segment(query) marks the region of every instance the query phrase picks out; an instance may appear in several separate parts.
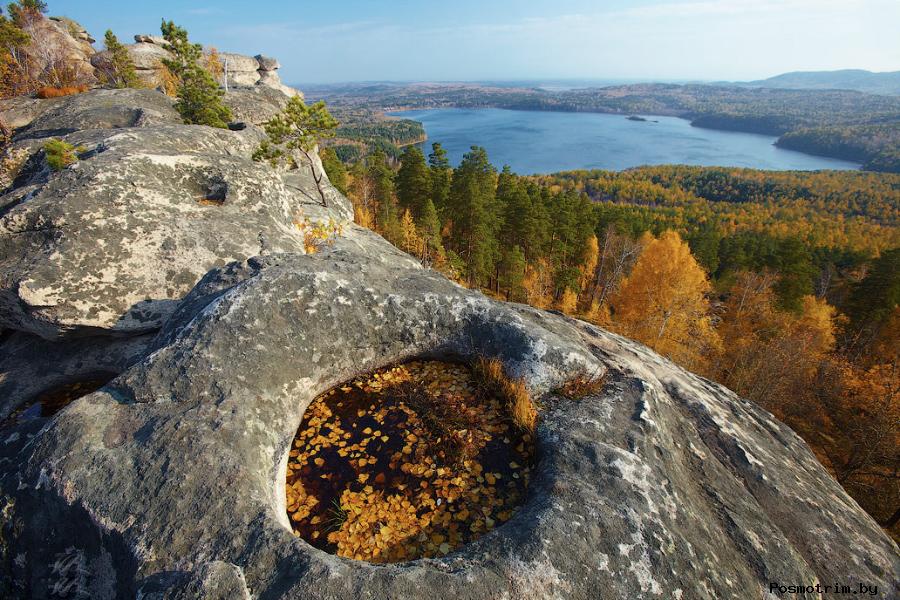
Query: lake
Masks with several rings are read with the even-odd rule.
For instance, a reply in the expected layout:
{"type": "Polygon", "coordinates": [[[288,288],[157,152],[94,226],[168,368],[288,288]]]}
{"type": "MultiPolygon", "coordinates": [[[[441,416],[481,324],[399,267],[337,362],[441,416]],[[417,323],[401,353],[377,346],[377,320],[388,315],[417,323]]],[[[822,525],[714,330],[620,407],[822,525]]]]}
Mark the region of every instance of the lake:
{"type": "Polygon", "coordinates": [[[441,142],[455,166],[472,145],[484,146],[496,166],[508,165],[519,174],[549,173],[577,169],[596,169],[619,170],[642,165],[675,164],[745,167],[774,170],[856,169],[858,164],[781,149],[773,145],[776,138],[762,135],[714,130],[692,127],[687,120],[673,117],[646,116],[647,121],[632,121],[621,115],[491,109],[438,109],[396,112],[390,115],[422,122],[430,141],[421,145],[427,157],[432,142],[441,142]]]}

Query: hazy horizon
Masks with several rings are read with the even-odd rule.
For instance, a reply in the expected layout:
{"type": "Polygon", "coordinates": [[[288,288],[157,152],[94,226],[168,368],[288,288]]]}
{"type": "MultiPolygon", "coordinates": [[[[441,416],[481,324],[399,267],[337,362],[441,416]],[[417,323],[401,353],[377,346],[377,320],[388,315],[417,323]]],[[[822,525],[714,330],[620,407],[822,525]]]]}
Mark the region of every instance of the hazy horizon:
{"type": "Polygon", "coordinates": [[[900,19],[900,1],[882,0],[613,0],[600,6],[589,0],[502,0],[489,3],[464,0],[448,5],[402,0],[356,0],[300,6],[264,1],[251,6],[232,0],[186,6],[174,0],[125,4],[112,0],[49,0],[50,14],[69,16],[84,25],[98,41],[109,27],[124,41],[139,33],[156,33],[163,16],[187,28],[193,40],[235,53],[272,55],[281,60],[284,81],[320,84],[368,81],[389,82],[431,81],[442,82],[608,80],[661,81],[740,81],[764,79],[784,72],[859,69],[881,72],[900,70],[900,38],[894,30],[900,19]]]}

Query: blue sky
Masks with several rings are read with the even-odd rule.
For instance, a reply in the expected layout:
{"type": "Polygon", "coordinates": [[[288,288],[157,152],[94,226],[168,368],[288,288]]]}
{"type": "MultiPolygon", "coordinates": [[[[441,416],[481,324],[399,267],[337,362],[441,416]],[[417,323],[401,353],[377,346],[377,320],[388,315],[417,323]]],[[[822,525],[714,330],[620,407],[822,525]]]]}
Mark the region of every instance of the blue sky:
{"type": "Polygon", "coordinates": [[[219,0],[212,2],[89,0],[48,0],[51,14],[66,15],[82,23],[98,40],[109,27],[125,40],[137,33],[157,33],[162,16],[186,27],[194,40],[229,51],[275,55],[282,62],[282,78],[289,84],[370,80],[449,80],[594,78],[740,80],[761,78],[787,71],[862,68],[879,71],[900,70],[900,0],[450,0],[324,0],[291,2],[219,0]]]}

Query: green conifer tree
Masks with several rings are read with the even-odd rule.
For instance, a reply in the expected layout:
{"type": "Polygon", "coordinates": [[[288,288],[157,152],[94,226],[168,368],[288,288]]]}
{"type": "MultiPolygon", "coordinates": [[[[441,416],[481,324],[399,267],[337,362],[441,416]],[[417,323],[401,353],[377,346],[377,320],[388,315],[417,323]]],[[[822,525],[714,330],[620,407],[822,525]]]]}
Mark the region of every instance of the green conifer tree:
{"type": "Polygon", "coordinates": [[[430,174],[423,153],[415,146],[409,146],[404,151],[401,157],[401,165],[396,180],[396,186],[398,202],[401,208],[410,210],[417,224],[421,226],[421,220],[423,215],[425,202],[430,199],[432,191],[430,174]]]}
{"type": "Polygon", "coordinates": [[[448,201],[449,212],[453,215],[452,225],[454,249],[465,263],[465,277],[470,286],[483,283],[493,275],[498,247],[496,236],[499,220],[496,210],[496,172],[489,162],[486,151],[482,148],[473,146],[469,153],[464,156],[460,165],[453,173],[448,201]]]}
{"type": "Polygon", "coordinates": [[[394,188],[393,173],[387,162],[387,157],[383,150],[379,148],[368,157],[366,162],[368,175],[373,187],[373,197],[376,205],[375,216],[375,229],[393,244],[400,239],[400,216],[394,195],[394,188]]]}
{"type": "Polygon", "coordinates": [[[429,156],[429,167],[432,184],[432,193],[431,198],[440,218],[446,208],[449,195],[452,171],[447,154],[439,142],[432,144],[432,152],[429,156]]]}
{"type": "Polygon", "coordinates": [[[499,278],[500,286],[506,290],[506,301],[522,302],[525,297],[524,281],[526,265],[525,255],[520,247],[517,245],[503,251],[500,263],[500,274],[499,278]]]}
{"type": "Polygon", "coordinates": [[[201,66],[202,46],[189,42],[187,31],[170,21],[163,21],[161,29],[174,58],[162,60],[163,65],[168,68],[178,82],[177,91],[178,100],[174,106],[186,123],[211,126],[225,129],[232,117],[230,109],[222,103],[223,92],[211,74],[201,66]]]}
{"type": "Polygon", "coordinates": [[[320,156],[323,166],[331,184],[339,191],[346,196],[348,193],[348,171],[344,164],[337,155],[333,148],[325,148],[320,152],[320,156]]]}
{"type": "Polygon", "coordinates": [[[315,181],[322,205],[327,207],[327,200],[322,186],[323,174],[316,172],[314,153],[320,140],[334,135],[339,124],[328,111],[324,102],[318,102],[307,106],[301,97],[295,96],[290,99],[284,109],[265,124],[267,139],[262,142],[253,156],[254,160],[266,160],[274,166],[286,165],[290,168],[299,168],[294,152],[302,154],[306,159],[315,181]]]}
{"type": "Polygon", "coordinates": [[[140,86],[140,81],[137,75],[135,67],[126,47],[122,44],[111,30],[107,30],[105,34],[105,45],[109,55],[108,63],[100,70],[100,79],[103,84],[113,88],[132,88],[140,86]]]}

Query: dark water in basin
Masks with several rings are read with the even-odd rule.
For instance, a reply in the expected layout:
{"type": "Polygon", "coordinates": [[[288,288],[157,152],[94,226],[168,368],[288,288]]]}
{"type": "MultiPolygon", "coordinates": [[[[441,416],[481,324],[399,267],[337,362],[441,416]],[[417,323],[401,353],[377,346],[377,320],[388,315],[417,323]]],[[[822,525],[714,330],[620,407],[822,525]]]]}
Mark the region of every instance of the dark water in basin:
{"type": "Polygon", "coordinates": [[[492,162],[497,166],[508,165],[519,174],[546,173],[579,169],[604,169],[619,170],[642,165],[667,164],[683,164],[707,166],[728,166],[775,170],[855,169],[860,165],[851,162],[808,155],[774,146],[775,137],[737,132],[719,131],[692,127],[687,120],[671,117],[646,116],[647,121],[632,121],[621,115],[581,113],[514,111],[499,109],[441,109],[401,112],[393,115],[420,121],[424,125],[430,141],[422,145],[427,156],[432,141],[442,142],[455,166],[472,145],[485,146],[492,162]]]}

